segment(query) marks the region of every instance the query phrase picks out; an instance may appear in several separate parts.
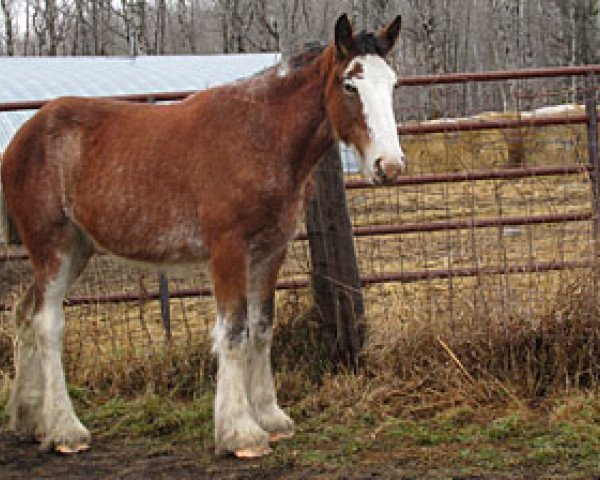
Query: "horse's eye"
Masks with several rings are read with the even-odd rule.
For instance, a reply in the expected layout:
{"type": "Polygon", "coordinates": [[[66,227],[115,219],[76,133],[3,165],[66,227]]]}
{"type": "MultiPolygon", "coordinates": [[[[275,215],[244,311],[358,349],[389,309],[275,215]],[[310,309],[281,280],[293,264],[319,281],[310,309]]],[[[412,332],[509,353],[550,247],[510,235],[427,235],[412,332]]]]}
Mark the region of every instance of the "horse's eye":
{"type": "Polygon", "coordinates": [[[343,84],[343,88],[345,93],[351,95],[353,95],[357,93],[357,88],[354,84],[349,81],[344,81],[343,84]]]}

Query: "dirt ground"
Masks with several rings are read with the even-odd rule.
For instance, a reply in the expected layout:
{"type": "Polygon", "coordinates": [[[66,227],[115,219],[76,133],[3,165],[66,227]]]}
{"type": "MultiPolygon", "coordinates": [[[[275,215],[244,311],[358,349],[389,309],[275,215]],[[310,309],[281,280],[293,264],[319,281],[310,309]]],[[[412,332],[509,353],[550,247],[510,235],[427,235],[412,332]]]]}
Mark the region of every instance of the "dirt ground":
{"type": "MultiPolygon", "coordinates": [[[[92,449],[79,455],[69,456],[40,452],[35,444],[19,442],[13,434],[3,431],[0,434],[0,479],[7,479],[118,479],[192,479],[204,478],[227,479],[261,479],[266,480],[287,477],[287,467],[263,469],[258,462],[241,462],[231,458],[215,458],[209,463],[195,456],[193,451],[182,451],[158,454],[151,452],[139,445],[121,440],[112,440],[94,444],[92,449]]],[[[315,478],[319,472],[307,472],[292,478],[315,478]]]]}
{"type": "Polygon", "coordinates": [[[4,432],[0,434],[0,479],[108,479],[197,479],[201,478],[220,479],[258,479],[265,480],[286,478],[295,480],[325,478],[365,479],[378,478],[403,478],[401,472],[383,472],[374,468],[372,472],[336,473],[296,467],[288,464],[278,467],[262,466],[260,461],[243,462],[230,458],[214,458],[210,465],[198,460],[191,451],[155,454],[149,453],[139,446],[118,442],[112,442],[94,446],[90,451],[79,455],[66,457],[55,454],[49,454],[38,451],[36,445],[22,443],[9,433],[4,432]]]}
{"type": "MultiPolygon", "coordinates": [[[[335,472],[325,468],[299,466],[291,462],[281,465],[274,465],[268,460],[244,462],[231,458],[207,458],[204,451],[200,456],[192,450],[184,450],[158,453],[150,451],[139,444],[123,439],[115,439],[95,444],[90,451],[74,456],[61,456],[57,454],[40,452],[36,445],[20,442],[12,434],[0,430],[0,479],[7,479],[162,479],[238,479],[253,480],[288,479],[292,480],[327,479],[359,480],[365,479],[435,479],[474,480],[564,478],[563,476],[541,471],[517,471],[479,476],[456,476],[446,469],[438,470],[433,466],[410,464],[410,460],[398,458],[392,453],[374,456],[366,464],[362,461],[354,467],[335,472]]],[[[574,477],[568,478],[586,478],[592,480],[600,480],[600,476],[594,477],[574,477]]]]}

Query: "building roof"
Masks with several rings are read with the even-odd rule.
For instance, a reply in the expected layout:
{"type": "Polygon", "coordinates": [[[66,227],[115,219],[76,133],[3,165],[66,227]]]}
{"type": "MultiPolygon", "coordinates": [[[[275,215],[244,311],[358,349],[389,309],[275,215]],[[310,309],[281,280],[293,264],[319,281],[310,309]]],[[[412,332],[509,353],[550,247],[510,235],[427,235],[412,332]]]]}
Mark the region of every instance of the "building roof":
{"type": "MultiPolygon", "coordinates": [[[[144,56],[132,58],[126,57],[0,57],[0,103],[50,99],[66,95],[85,96],[109,96],[130,94],[198,90],[234,81],[249,76],[273,65],[279,61],[279,53],[195,56],[144,56]]],[[[34,111],[0,112],[0,151],[4,149],[20,125],[33,115],[34,111]]]]}
{"type": "MultiPolygon", "coordinates": [[[[240,54],[193,56],[141,56],[133,58],[127,57],[0,57],[0,103],[45,100],[63,96],[105,96],[198,90],[234,81],[249,76],[274,65],[281,59],[278,53],[240,54]]],[[[17,111],[13,112],[0,112],[0,152],[4,150],[17,130],[36,111],[17,111]]],[[[345,171],[358,171],[358,163],[353,154],[345,148],[341,150],[345,171]]]]}

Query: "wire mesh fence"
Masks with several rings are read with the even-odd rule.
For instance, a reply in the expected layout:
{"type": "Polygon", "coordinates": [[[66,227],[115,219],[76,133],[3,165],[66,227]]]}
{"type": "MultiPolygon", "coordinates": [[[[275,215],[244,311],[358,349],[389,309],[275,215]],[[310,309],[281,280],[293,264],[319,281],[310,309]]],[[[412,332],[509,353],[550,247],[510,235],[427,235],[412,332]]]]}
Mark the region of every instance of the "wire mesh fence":
{"type": "MultiPolygon", "coordinates": [[[[589,78],[503,80],[500,88],[497,83],[460,83],[428,85],[429,79],[403,89],[409,100],[398,111],[403,122],[401,142],[409,160],[407,176],[391,187],[366,187],[360,179],[348,176],[347,205],[352,220],[358,264],[363,282],[368,340],[365,351],[374,362],[400,348],[416,348],[410,339],[418,336],[446,338],[452,345],[465,341],[471,345],[470,355],[504,348],[507,354],[481,356],[517,376],[514,364],[538,361],[540,332],[551,331],[556,344],[581,343],[572,383],[598,381],[598,367],[593,371],[600,332],[599,323],[583,324],[580,330],[567,324],[569,304],[561,301],[595,282],[597,248],[594,232],[594,170],[590,163],[589,132],[584,100],[597,102],[598,90],[589,78]],[[484,96],[486,88],[515,108],[506,113],[473,114],[478,106],[467,101],[475,88],[484,96]],[[516,349],[522,331],[537,332],[530,340],[529,361],[516,349]],[[562,330],[546,324],[549,314],[563,319],[562,330]],[[414,122],[434,116],[436,120],[414,122]]],[[[151,383],[175,390],[188,390],[211,374],[210,333],[215,315],[208,273],[200,267],[169,274],[170,302],[170,332],[166,332],[162,321],[157,273],[119,262],[107,255],[97,255],[70,291],[66,310],[67,324],[65,363],[69,380],[98,389],[137,391],[151,383]]],[[[277,300],[277,318],[282,327],[302,317],[312,306],[310,286],[311,261],[305,226],[301,225],[282,269],[277,300]]],[[[32,278],[24,252],[0,245],[0,369],[5,376],[10,372],[11,340],[10,307],[32,278]]],[[[523,380],[538,385],[539,379],[523,380]]]]}

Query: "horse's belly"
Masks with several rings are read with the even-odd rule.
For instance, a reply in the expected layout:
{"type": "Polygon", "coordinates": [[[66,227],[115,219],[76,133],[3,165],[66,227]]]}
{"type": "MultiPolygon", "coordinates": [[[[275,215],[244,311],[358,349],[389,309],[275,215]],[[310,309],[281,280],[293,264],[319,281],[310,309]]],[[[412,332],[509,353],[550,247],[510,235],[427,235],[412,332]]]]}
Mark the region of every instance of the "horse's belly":
{"type": "Polygon", "coordinates": [[[104,226],[100,223],[93,223],[88,225],[76,222],[96,246],[98,250],[104,251],[130,261],[163,267],[177,266],[202,262],[208,259],[209,253],[200,234],[200,228],[194,223],[190,221],[182,221],[164,224],[150,222],[141,218],[127,222],[115,222],[111,225],[104,226]]]}

